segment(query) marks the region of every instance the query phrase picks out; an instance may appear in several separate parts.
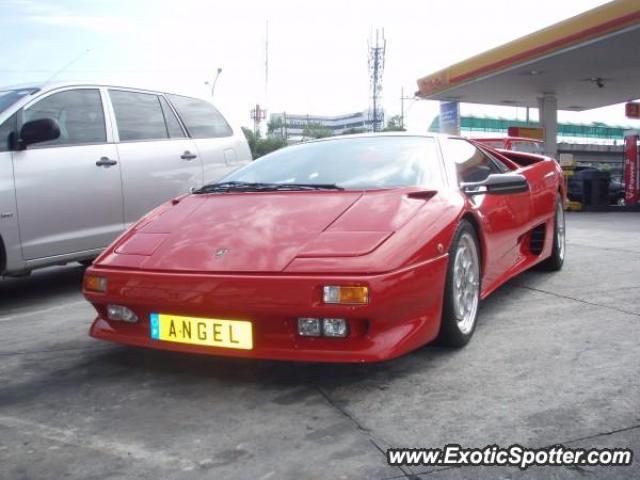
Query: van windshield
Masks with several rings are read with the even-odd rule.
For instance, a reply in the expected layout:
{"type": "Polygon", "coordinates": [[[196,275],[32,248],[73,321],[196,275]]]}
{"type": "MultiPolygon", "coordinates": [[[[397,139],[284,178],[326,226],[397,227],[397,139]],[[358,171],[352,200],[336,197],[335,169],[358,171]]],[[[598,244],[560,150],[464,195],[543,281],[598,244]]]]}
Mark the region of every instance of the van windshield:
{"type": "Polygon", "coordinates": [[[30,95],[38,91],[38,89],[34,88],[25,88],[23,89],[0,90],[0,113],[4,112],[7,109],[16,102],[25,96],[30,95]]]}

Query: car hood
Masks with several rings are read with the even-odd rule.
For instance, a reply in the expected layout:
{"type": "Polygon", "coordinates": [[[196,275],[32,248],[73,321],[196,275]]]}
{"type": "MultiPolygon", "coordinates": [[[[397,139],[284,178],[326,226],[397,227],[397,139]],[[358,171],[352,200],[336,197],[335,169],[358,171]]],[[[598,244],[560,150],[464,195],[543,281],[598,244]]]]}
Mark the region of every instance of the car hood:
{"type": "Polygon", "coordinates": [[[111,251],[99,260],[101,266],[124,266],[152,270],[202,272],[281,272],[297,257],[344,257],[365,255],[376,249],[413,215],[424,202],[412,200],[400,191],[389,190],[376,192],[347,191],[335,192],[270,192],[190,195],[168,207],[159,214],[151,214],[113,246],[111,251]]]}

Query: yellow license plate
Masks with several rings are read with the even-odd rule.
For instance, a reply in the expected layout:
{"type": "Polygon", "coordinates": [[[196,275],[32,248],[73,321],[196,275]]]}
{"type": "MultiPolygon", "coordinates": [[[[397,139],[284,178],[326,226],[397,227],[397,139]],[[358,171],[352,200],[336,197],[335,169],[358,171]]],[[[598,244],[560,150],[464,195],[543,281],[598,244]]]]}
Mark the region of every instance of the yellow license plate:
{"type": "Polygon", "coordinates": [[[229,320],[191,317],[173,315],[158,313],[152,313],[150,317],[151,335],[153,339],[179,343],[249,350],[253,348],[252,329],[252,324],[248,321],[229,320]]]}

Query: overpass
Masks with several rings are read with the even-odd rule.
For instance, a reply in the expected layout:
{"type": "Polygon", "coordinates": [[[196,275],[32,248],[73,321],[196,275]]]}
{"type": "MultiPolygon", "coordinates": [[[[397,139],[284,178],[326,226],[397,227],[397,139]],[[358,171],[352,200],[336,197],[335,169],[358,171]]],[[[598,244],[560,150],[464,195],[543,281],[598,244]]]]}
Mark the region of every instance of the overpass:
{"type": "MultiPolygon", "coordinates": [[[[585,124],[569,123],[558,123],[558,139],[557,154],[568,153],[572,154],[579,165],[602,166],[606,165],[615,170],[622,169],[624,161],[623,154],[624,131],[628,131],[633,127],[607,125],[602,123],[585,124]]],[[[460,129],[463,136],[473,137],[506,136],[509,126],[528,127],[539,127],[538,123],[514,119],[470,116],[460,116],[460,129]]],[[[436,116],[429,127],[430,132],[440,132],[440,117],[436,116]]]]}

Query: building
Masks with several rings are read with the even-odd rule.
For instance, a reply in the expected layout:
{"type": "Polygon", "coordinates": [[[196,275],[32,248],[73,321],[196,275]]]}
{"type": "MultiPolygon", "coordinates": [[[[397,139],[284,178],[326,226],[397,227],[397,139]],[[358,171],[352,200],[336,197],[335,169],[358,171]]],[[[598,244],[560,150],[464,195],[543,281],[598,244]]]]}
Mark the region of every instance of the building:
{"type": "Polygon", "coordinates": [[[269,121],[269,135],[284,138],[290,141],[301,141],[313,137],[312,133],[321,131],[324,134],[339,135],[347,133],[360,133],[372,130],[372,121],[370,118],[369,111],[364,111],[333,116],[326,116],[303,114],[292,114],[284,112],[280,113],[271,113],[269,121]]]}

